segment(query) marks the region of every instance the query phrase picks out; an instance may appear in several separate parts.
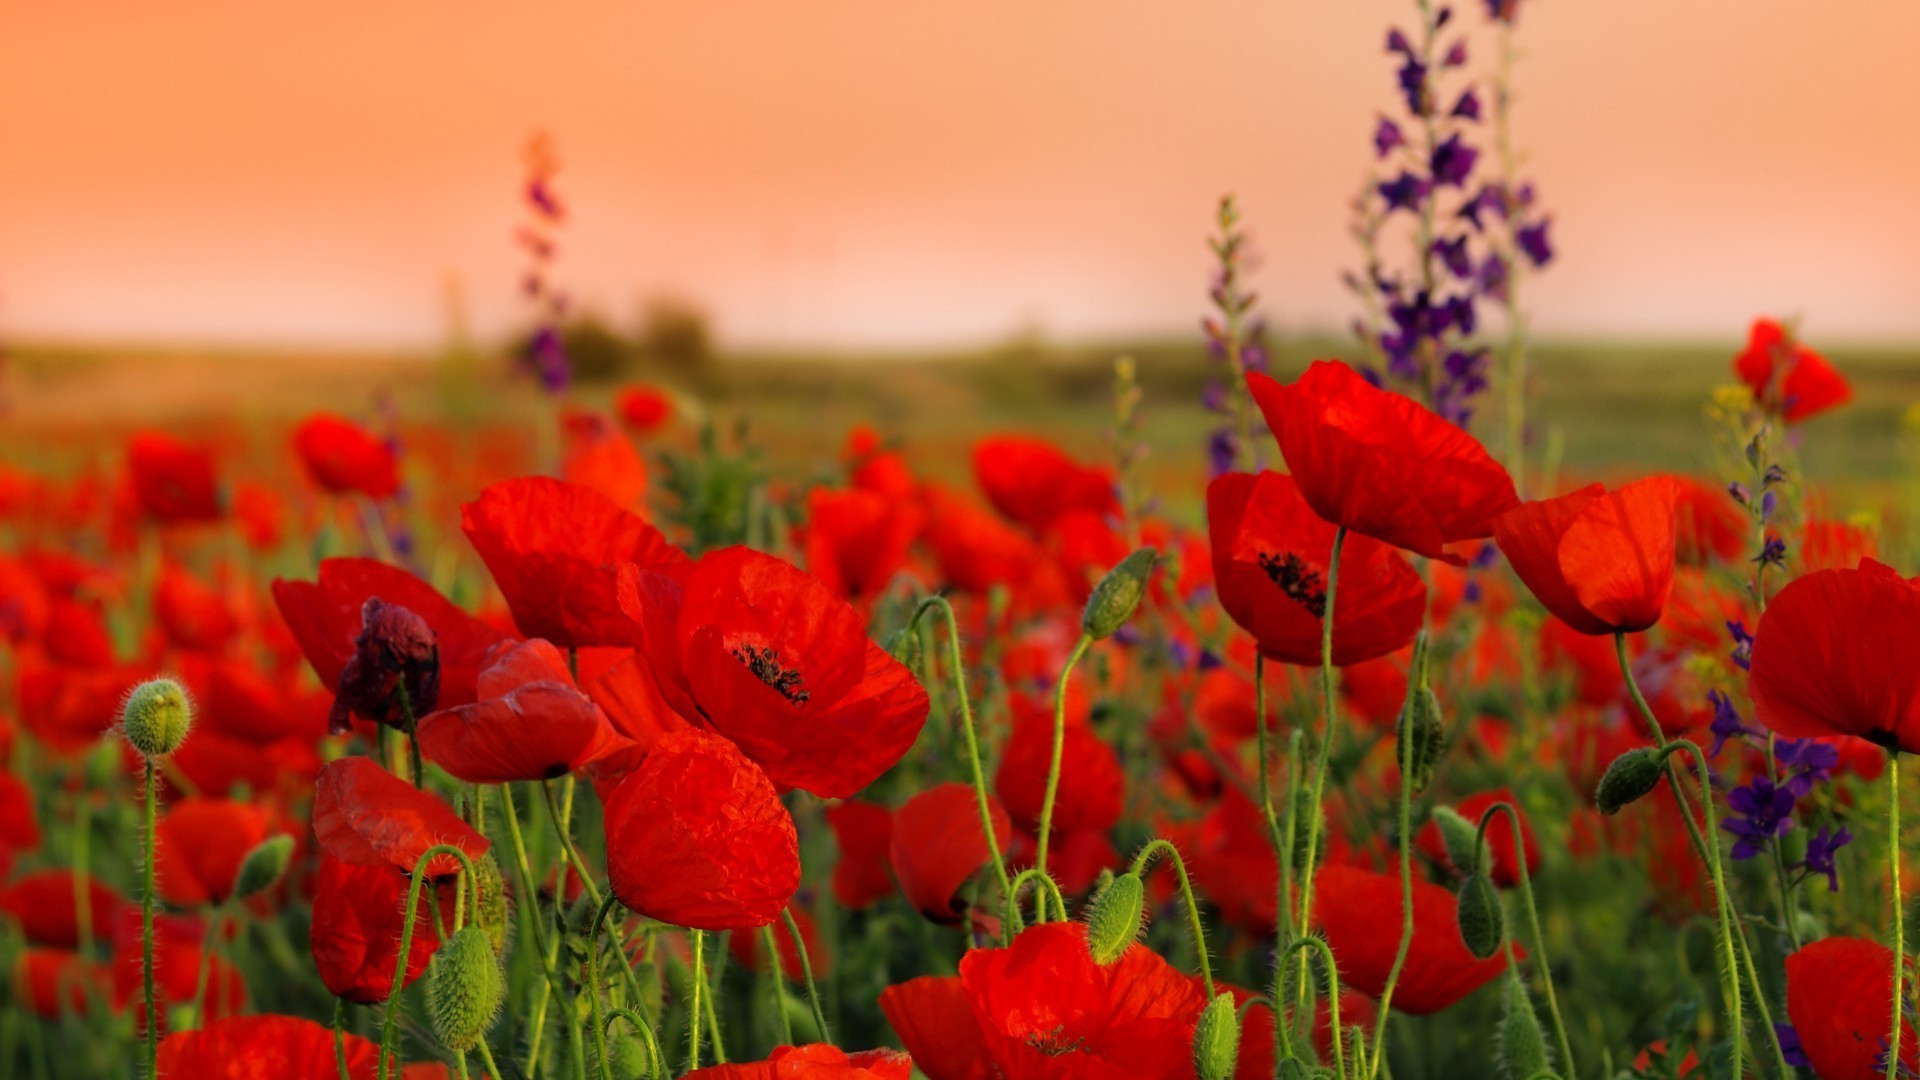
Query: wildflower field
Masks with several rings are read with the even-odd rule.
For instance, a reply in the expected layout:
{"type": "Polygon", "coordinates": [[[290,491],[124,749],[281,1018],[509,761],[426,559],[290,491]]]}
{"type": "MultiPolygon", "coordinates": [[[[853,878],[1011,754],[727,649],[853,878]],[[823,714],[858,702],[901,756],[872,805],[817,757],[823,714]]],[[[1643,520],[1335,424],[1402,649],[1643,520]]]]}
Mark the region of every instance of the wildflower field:
{"type": "Polygon", "coordinates": [[[206,368],[231,385],[219,411],[169,402],[146,362],[23,350],[9,360],[0,485],[0,1077],[600,1080],[1353,1080],[1920,1077],[1913,781],[1901,756],[1920,744],[1920,419],[1920,363],[1907,352],[1829,349],[1798,318],[1761,312],[1714,344],[1631,355],[1529,340],[1526,288],[1558,265],[1550,180],[1537,189],[1512,141],[1515,3],[1421,4],[1385,38],[1386,107],[1354,144],[1368,174],[1352,205],[1354,334],[1321,343],[1279,337],[1287,298],[1263,295],[1238,201],[1193,208],[1214,276],[1196,283],[1193,340],[1119,351],[1019,352],[914,365],[642,364],[615,380],[588,374],[566,287],[567,179],[547,138],[530,141],[517,231],[530,331],[503,358],[478,351],[434,365],[206,368]]]}

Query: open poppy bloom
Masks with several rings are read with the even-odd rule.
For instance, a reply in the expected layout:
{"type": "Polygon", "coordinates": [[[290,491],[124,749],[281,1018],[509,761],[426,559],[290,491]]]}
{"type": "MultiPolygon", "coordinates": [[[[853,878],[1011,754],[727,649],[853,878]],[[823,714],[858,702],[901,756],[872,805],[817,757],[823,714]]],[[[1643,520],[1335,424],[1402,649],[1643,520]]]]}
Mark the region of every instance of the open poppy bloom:
{"type": "Polygon", "coordinates": [[[1014,435],[985,438],[976,444],[972,454],[975,477],[987,499],[1004,516],[1036,533],[1044,532],[1055,519],[1072,511],[1088,511],[1100,516],[1114,512],[1118,506],[1112,474],[1105,469],[1080,465],[1051,443],[1041,439],[1014,435]]]}
{"type": "Polygon", "coordinates": [[[682,1080],[910,1080],[914,1063],[908,1054],[886,1048],[849,1054],[829,1044],[821,1043],[798,1047],[784,1046],[775,1049],[764,1061],[709,1066],[687,1074],[682,1080]]]}
{"type": "MultiPolygon", "coordinates": [[[[415,788],[364,756],[347,756],[325,764],[316,777],[312,813],[313,833],[323,852],[357,866],[385,865],[411,875],[422,854],[438,844],[452,844],[474,859],[486,853],[491,843],[472,828],[435,795],[415,788]]],[[[460,863],[453,855],[437,854],[424,870],[429,877],[441,877],[460,871],[460,863]]]]}
{"type": "Polygon", "coordinates": [[[155,830],[157,884],[160,893],[169,903],[185,907],[218,905],[231,895],[242,862],[250,851],[270,835],[272,822],[270,812],[263,806],[224,799],[190,798],[175,803],[159,821],[155,830]]]}
{"type": "MultiPolygon", "coordinates": [[[[1217,477],[1208,486],[1207,503],[1213,570],[1220,603],[1237,624],[1253,636],[1263,656],[1285,663],[1316,667],[1321,662],[1322,620],[1327,608],[1326,574],[1336,528],[1313,514],[1293,477],[1264,471],[1257,475],[1230,473],[1217,477]]],[[[1333,663],[1344,666],[1384,656],[1410,644],[1421,627],[1426,608],[1427,587],[1407,560],[1385,543],[1357,533],[1344,541],[1334,603],[1333,663]]]]}
{"type": "Polygon", "coordinates": [[[1693,477],[1675,474],[1671,478],[1674,484],[1677,537],[1677,557],[1682,564],[1700,566],[1709,565],[1715,561],[1731,562],[1739,559],[1751,538],[1751,522],[1723,486],[1706,483],[1693,477]]]}
{"type": "MultiPolygon", "coordinates": [[[[1787,1018],[1799,1036],[1802,1051],[1821,1080],[1875,1080],[1885,1075],[1893,1005],[1893,952],[1883,944],[1865,939],[1832,937],[1809,943],[1785,957],[1787,1018]]],[[[1915,1036],[1911,999],[1906,1005],[1899,1050],[1900,1075],[1912,1075],[1920,1063],[1920,1042],[1915,1036]]]]}
{"type": "Polygon", "coordinates": [[[1265,374],[1249,373],[1246,380],[1307,503],[1326,521],[1418,554],[1464,564],[1465,557],[1449,551],[1450,544],[1492,536],[1492,520],[1519,502],[1510,476],[1472,435],[1405,396],[1379,389],[1339,361],[1314,361],[1296,382],[1284,386],[1265,374]]]}
{"type": "Polygon", "coordinates": [[[479,554],[505,598],[522,635],[545,639],[562,648],[633,645],[633,627],[616,600],[615,579],[624,564],[669,573],[683,570],[689,559],[654,527],[593,488],[544,477],[526,477],[488,485],[477,500],[462,506],[462,529],[479,554]]]}
{"type": "Polygon", "coordinates": [[[845,798],[858,792],[899,761],[917,738],[929,711],[929,697],[910,670],[868,638],[863,620],[850,604],[817,579],[778,558],[743,547],[730,547],[706,554],[679,578],[630,566],[620,576],[619,603],[643,630],[643,649],[665,701],[684,718],[731,740],[776,783],[828,798],[845,798]]]}
{"type": "Polygon", "coordinates": [[[131,485],[139,510],[161,523],[180,523],[218,520],[223,512],[212,453],[203,447],[191,446],[166,433],[146,431],[135,435],[127,442],[127,467],[131,485]]]}
{"type": "MultiPolygon", "coordinates": [[[[1512,826],[1504,813],[1499,813],[1488,823],[1486,834],[1486,850],[1491,856],[1491,879],[1499,886],[1510,889],[1520,882],[1520,865],[1515,849],[1512,826]]],[[[1520,809],[1510,789],[1504,787],[1472,795],[1454,804],[1454,809],[1470,822],[1477,825],[1487,810],[1498,803],[1504,802],[1520,809]]],[[[1443,867],[1454,870],[1438,824],[1430,820],[1418,833],[1417,844],[1421,852],[1443,867]]],[[[1528,875],[1538,873],[1541,854],[1530,823],[1523,812],[1518,814],[1528,875]]]]}
{"type": "MultiPolygon", "coordinates": [[[[264,1076],[281,1080],[339,1080],[333,1030],[310,1020],[280,1014],[222,1018],[195,1030],[171,1033],[160,1043],[157,1067],[160,1076],[205,1080],[255,1080],[264,1076]]],[[[371,1040],[348,1033],[343,1042],[348,1080],[374,1080],[378,1072],[379,1046],[371,1040]]],[[[401,1080],[445,1080],[447,1067],[437,1062],[404,1066],[401,1080]]]]}
{"type": "Polygon", "coordinates": [[[562,777],[631,743],[616,732],[599,706],[576,688],[564,658],[551,643],[537,640],[496,644],[478,681],[479,702],[433,713],[420,720],[417,731],[422,754],[461,780],[481,785],[562,777]]]}
{"type": "Polygon", "coordinates": [[[767,925],[779,917],[797,889],[801,875],[796,827],[767,776],[729,741],[698,730],[665,735],[638,769],[622,780],[605,802],[609,878],[615,895],[631,910],[665,923],[702,930],[745,930],[767,925]]]}
{"type": "MultiPolygon", "coordinates": [[[[16,922],[28,943],[60,949],[78,948],[80,941],[79,923],[80,893],[72,869],[61,868],[43,870],[25,875],[0,889],[0,910],[16,922]]],[[[120,895],[94,875],[88,875],[84,889],[91,925],[96,936],[101,936],[125,902],[120,895]]]]}
{"type": "MultiPolygon", "coordinates": [[[[922,791],[894,812],[890,853],[894,871],[906,899],[927,918],[945,924],[957,923],[966,906],[954,895],[992,856],[981,824],[976,792],[969,784],[947,782],[922,791]]],[[[1005,853],[1012,836],[1011,822],[997,800],[988,800],[996,841],[1005,853]]]]}
{"type": "Polygon", "coordinates": [[[12,999],[19,1007],[41,1019],[58,1020],[64,1012],[83,1016],[94,1001],[107,1000],[110,990],[110,971],[70,950],[28,947],[19,951],[14,961],[12,999]]]}
{"type": "Polygon", "coordinates": [[[293,432],[294,445],[309,475],[319,487],[333,494],[359,493],[374,499],[382,499],[394,495],[399,489],[399,476],[393,452],[386,444],[352,422],[333,414],[318,413],[303,421],[293,432]]]}
{"type": "Polygon", "coordinates": [[[905,567],[909,548],[920,532],[923,516],[918,507],[878,493],[855,489],[842,492],[819,487],[810,492],[804,547],[808,569],[836,593],[851,600],[878,594],[905,567]]]}
{"type": "Polygon", "coordinates": [[[1558,498],[1525,503],[1500,516],[1493,524],[1497,543],[1519,577],[1550,612],[1573,630],[1593,636],[1645,630],[1658,622],[1672,588],[1675,562],[1675,491],[1672,477],[1658,476],[1626,485],[1610,494],[1598,483],[1558,498]]]}
{"type": "MultiPolygon", "coordinates": [[[[323,852],[314,881],[310,938],[311,953],[324,985],[336,996],[362,1005],[385,1001],[391,991],[403,928],[408,880],[402,872],[386,864],[354,865],[323,852]]],[[[423,888],[408,953],[406,984],[410,985],[426,968],[441,940],[432,923],[432,908],[423,888]]],[[[452,886],[442,896],[441,910],[451,912],[452,886]]]]}
{"type": "Polygon", "coordinates": [[[616,429],[611,421],[597,413],[568,410],[562,414],[561,425],[565,446],[561,470],[561,479],[598,491],[619,506],[630,507],[639,503],[646,493],[649,480],[645,463],[632,443],[616,429]]]}
{"type": "MultiPolygon", "coordinates": [[[[1119,821],[1123,808],[1125,775],[1115,750],[1075,713],[1066,722],[1052,826],[1058,834],[1086,830],[1104,833],[1119,821]]],[[[1029,832],[1037,829],[1053,757],[1053,718],[1051,705],[1039,706],[1021,695],[1014,695],[1012,727],[994,776],[994,790],[1013,819],[1029,832]]]]}
{"type": "Polygon", "coordinates": [[[1904,579],[1889,566],[1865,559],[1857,569],[1825,570],[1797,577],[1773,597],[1755,635],[1749,684],[1758,721],[1789,738],[1838,735],[1855,735],[1890,751],[1920,752],[1920,667],[1913,663],[1914,644],[1920,641],[1920,580],[1904,579]]]}
{"type": "Polygon", "coordinates": [[[671,400],[665,392],[653,386],[637,384],[620,389],[615,396],[615,406],[622,422],[637,434],[650,434],[671,419],[673,410],[671,400]]]}
{"type": "Polygon", "coordinates": [[[168,563],[163,567],[153,590],[153,613],[157,623],[175,647],[186,650],[212,652],[220,651],[240,628],[224,597],[176,564],[168,563]]]}
{"type": "MultiPolygon", "coordinates": [[[[1402,918],[1400,879],[1351,866],[1323,866],[1315,877],[1314,921],[1323,929],[1339,968],[1342,984],[1377,998],[1385,988],[1398,948],[1402,918]]],[[[1446,888],[1419,880],[1413,881],[1414,935],[1391,1006],[1410,1015],[1427,1015],[1447,1009],[1501,973],[1508,966],[1504,950],[1485,960],[1476,959],[1463,942],[1457,921],[1457,897],[1446,888]]],[[[1515,957],[1524,957],[1524,950],[1514,943],[1515,957]]]]}
{"type": "MultiPolygon", "coordinates": [[[[215,1019],[246,1010],[249,994],[242,972],[217,953],[209,955],[203,950],[208,927],[203,919],[172,916],[156,916],[153,948],[155,991],[162,1033],[171,1025],[172,1007],[192,1004],[199,990],[202,965],[207,968],[205,1000],[208,1018],[215,1019]]],[[[115,1009],[132,1011],[136,1032],[145,1033],[144,986],[144,949],[141,921],[136,906],[122,908],[106,931],[115,951],[110,970],[112,1002],[115,1009]]]]}
{"type": "Polygon", "coordinates": [[[866,908],[893,894],[894,886],[890,866],[890,849],[893,830],[893,814],[886,807],[867,802],[849,801],[826,807],[822,814],[834,835],[838,853],[832,876],[832,888],[836,900],[851,911],[866,908]]]}
{"type": "Polygon", "coordinates": [[[1754,393],[1755,399],[1772,411],[1777,411],[1786,423],[1795,423],[1850,401],[1852,394],[1850,385],[1823,355],[1793,339],[1781,322],[1761,317],[1752,324],[1747,346],[1734,360],[1734,372],[1754,393]]]}

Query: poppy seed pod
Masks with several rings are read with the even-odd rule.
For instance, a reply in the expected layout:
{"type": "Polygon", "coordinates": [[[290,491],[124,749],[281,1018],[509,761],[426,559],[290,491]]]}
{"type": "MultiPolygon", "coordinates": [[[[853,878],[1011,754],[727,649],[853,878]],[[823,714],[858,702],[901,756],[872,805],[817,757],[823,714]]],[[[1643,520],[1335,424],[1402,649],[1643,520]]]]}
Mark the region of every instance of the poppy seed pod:
{"type": "Polygon", "coordinates": [[[1439,829],[1449,860],[1462,874],[1473,875],[1485,873],[1483,849],[1476,824],[1470,821],[1452,807],[1440,806],[1433,810],[1432,817],[1439,829]]]}
{"type": "Polygon", "coordinates": [[[1115,963],[1136,943],[1143,925],[1144,911],[1144,891],[1142,879],[1135,873],[1130,872],[1118,876],[1096,897],[1088,911],[1088,939],[1089,951],[1096,963],[1104,967],[1115,963]]]}
{"type": "Polygon", "coordinates": [[[1505,998],[1505,1010],[1498,1028],[1498,1049],[1496,1057],[1501,1076],[1511,1080],[1530,1080],[1551,1070],[1551,1064],[1543,1031],[1522,983],[1517,978],[1508,980],[1505,998]]]}
{"type": "Polygon", "coordinates": [[[181,684],[167,677],[142,682],[129,692],[122,708],[122,730],[129,743],[144,756],[150,759],[174,753],[185,742],[192,725],[192,704],[181,684]]]}
{"type": "Polygon", "coordinates": [[[1492,957],[1499,949],[1504,937],[1504,916],[1499,897],[1490,879],[1485,874],[1475,873],[1465,878],[1458,896],[1457,919],[1463,941],[1475,958],[1484,960],[1492,957]]]}
{"type": "Polygon", "coordinates": [[[1622,753],[1608,768],[1596,789],[1595,805],[1603,814],[1612,815],[1624,807],[1648,795],[1658,786],[1663,774],[1664,755],[1652,748],[1640,747],[1622,753]]]}
{"type": "Polygon", "coordinates": [[[1145,595],[1148,581],[1158,562],[1158,551],[1146,546],[1131,553],[1105,575],[1094,587],[1083,612],[1082,629],[1088,637],[1098,640],[1113,636],[1131,616],[1145,595]]]}
{"type": "Polygon", "coordinates": [[[1215,996],[1201,1012],[1193,1037],[1194,1068],[1198,1080],[1229,1080],[1235,1073],[1239,1051],[1240,1031],[1239,1017],[1232,995],[1224,992],[1215,996]]]}
{"type": "Polygon", "coordinates": [[[244,899],[262,892],[276,884],[284,874],[289,863],[294,845],[294,839],[290,834],[280,833],[268,838],[257,845],[245,856],[236,877],[232,897],[236,899],[244,899]]]}
{"type": "Polygon", "coordinates": [[[470,925],[456,932],[433,957],[428,973],[428,1004],[434,1030],[449,1049],[463,1052],[474,1048],[492,1025],[504,999],[505,981],[490,938],[484,929],[470,925]]]}

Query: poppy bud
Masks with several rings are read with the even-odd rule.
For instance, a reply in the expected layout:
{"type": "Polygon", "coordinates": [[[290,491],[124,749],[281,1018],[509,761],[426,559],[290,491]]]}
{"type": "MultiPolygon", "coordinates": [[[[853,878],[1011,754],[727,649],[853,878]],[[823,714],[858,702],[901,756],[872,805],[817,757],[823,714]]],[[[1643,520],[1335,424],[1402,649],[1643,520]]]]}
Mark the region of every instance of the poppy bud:
{"type": "Polygon", "coordinates": [[[150,759],[171,754],[183,744],[192,726],[192,705],[183,687],[173,679],[161,678],[140,683],[129,692],[122,709],[122,730],[129,743],[144,756],[150,759]]]}
{"type": "Polygon", "coordinates": [[[295,844],[291,834],[281,833],[268,838],[257,845],[245,856],[236,875],[232,898],[244,899],[264,891],[278,882],[286,871],[295,844]]]}
{"type": "Polygon", "coordinates": [[[479,899],[470,921],[485,931],[491,940],[496,955],[504,955],[513,923],[509,901],[500,867],[491,850],[479,857],[471,859],[479,899]]]}
{"type": "Polygon", "coordinates": [[[1595,806],[1604,814],[1610,815],[1651,793],[1658,786],[1663,774],[1664,755],[1652,748],[1642,747],[1624,752],[1609,766],[1596,789],[1595,806]]]}
{"type": "Polygon", "coordinates": [[[922,661],[923,643],[917,627],[910,624],[896,632],[887,642],[886,651],[911,671],[918,671],[922,661]]]}
{"type": "Polygon", "coordinates": [[[1195,1072],[1198,1080],[1228,1080],[1235,1075],[1240,1037],[1239,1017],[1232,995],[1224,992],[1217,995],[1202,1011],[1194,1032],[1192,1049],[1195,1072]]]}
{"type": "Polygon", "coordinates": [[[1113,964],[1138,940],[1144,922],[1144,887],[1139,875],[1129,872],[1118,876],[1094,899],[1088,911],[1088,948],[1096,963],[1105,966],[1113,964]]]}
{"type": "Polygon", "coordinates": [[[1469,876],[1484,873],[1483,849],[1476,824],[1470,821],[1452,807],[1440,806],[1433,810],[1432,817],[1438,827],[1450,862],[1461,873],[1469,876]]]}
{"type": "Polygon", "coordinates": [[[1396,737],[1402,741],[1401,753],[1407,780],[1417,793],[1425,790],[1445,749],[1446,733],[1437,696],[1427,686],[1416,686],[1411,690],[1401,713],[1396,737]]]}
{"type": "Polygon", "coordinates": [[[1518,978],[1508,979],[1505,1000],[1505,1011],[1499,1026],[1497,1060],[1501,1075],[1509,1080],[1530,1080],[1551,1069],[1545,1037],[1524,987],[1518,978]]]}
{"type": "Polygon", "coordinates": [[[1335,1075],[1331,1069],[1312,1065],[1298,1058],[1287,1058],[1279,1062],[1276,1074],[1277,1080],[1321,1080],[1335,1075]]]}
{"type": "Polygon", "coordinates": [[[651,1059],[641,1041],[628,1033],[608,1034],[606,1048],[607,1062],[612,1076],[619,1080],[655,1080],[651,1059]]]}
{"type": "Polygon", "coordinates": [[[350,715],[405,730],[409,715],[416,720],[434,711],[439,699],[440,665],[436,633],[426,620],[408,609],[375,597],[369,597],[362,606],[362,627],[354,642],[354,653],[341,670],[329,722],[329,733],[341,734],[351,730],[350,715]]]}
{"type": "Polygon", "coordinates": [[[1147,583],[1159,559],[1156,549],[1148,547],[1135,550],[1107,573],[1094,587],[1083,612],[1082,627],[1084,635],[1097,640],[1109,637],[1116,633],[1133,613],[1146,593],[1147,583]]]}
{"type": "Polygon", "coordinates": [[[487,931],[471,924],[456,932],[435,954],[428,971],[427,997],[433,1028],[445,1046],[456,1051],[469,1051],[481,1040],[492,1025],[504,999],[505,981],[487,931]]]}
{"type": "Polygon", "coordinates": [[[1468,949],[1478,959],[1490,959],[1500,948],[1504,935],[1504,915],[1498,895],[1490,879],[1485,874],[1475,873],[1465,878],[1458,895],[1457,918],[1462,938],[1468,949]]]}

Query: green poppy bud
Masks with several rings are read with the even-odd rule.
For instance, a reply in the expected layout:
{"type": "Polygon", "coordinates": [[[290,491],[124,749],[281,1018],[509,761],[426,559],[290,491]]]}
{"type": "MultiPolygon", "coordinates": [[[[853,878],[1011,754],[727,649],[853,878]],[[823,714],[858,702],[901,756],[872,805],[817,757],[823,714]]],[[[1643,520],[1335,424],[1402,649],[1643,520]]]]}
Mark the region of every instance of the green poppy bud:
{"type": "Polygon", "coordinates": [[[286,871],[294,846],[294,838],[289,834],[281,833],[268,838],[253,848],[245,857],[236,876],[233,897],[237,899],[248,898],[264,891],[278,882],[286,871]]]}
{"type": "Polygon", "coordinates": [[[1236,1069],[1240,1037],[1239,1016],[1231,994],[1223,993],[1217,995],[1202,1011],[1196,1026],[1192,1046],[1194,1066],[1198,1080],[1230,1080],[1236,1069]]]}
{"type": "Polygon", "coordinates": [[[909,625],[894,633],[887,642],[886,651],[903,665],[917,675],[923,658],[923,643],[918,627],[909,625]]]}
{"type": "Polygon", "coordinates": [[[171,679],[160,678],[141,683],[129,692],[123,705],[121,728],[129,743],[144,756],[150,759],[171,754],[183,744],[192,726],[192,704],[181,684],[171,679]]]}
{"type": "Polygon", "coordinates": [[[655,1080],[650,1057],[642,1041],[629,1033],[619,1032],[607,1035],[607,1063],[615,1080],[655,1080]]]}
{"type": "Polygon", "coordinates": [[[446,1047],[458,1051],[472,1050],[491,1028],[505,997],[505,979],[487,931],[471,924],[456,932],[435,954],[428,970],[427,1000],[433,1028],[446,1047]]]}
{"type": "Polygon", "coordinates": [[[1651,793],[1658,785],[1663,775],[1664,755],[1652,748],[1640,747],[1626,752],[1617,757],[1604,774],[1596,790],[1595,801],[1597,807],[1603,814],[1612,815],[1624,807],[1651,793]]]}
{"type": "Polygon", "coordinates": [[[1530,1080],[1551,1070],[1550,1058],[1543,1032],[1523,984],[1515,977],[1506,980],[1505,1010],[1498,1028],[1496,1060],[1501,1074],[1507,1080],[1530,1080]]]}
{"type": "Polygon", "coordinates": [[[1130,872],[1117,876],[1093,901],[1087,913],[1089,950],[1096,963],[1105,966],[1116,962],[1138,940],[1144,921],[1144,889],[1142,879],[1136,874],[1130,872]]]}
{"type": "Polygon", "coordinates": [[[1085,634],[1094,639],[1104,639],[1115,634],[1133,613],[1146,593],[1147,584],[1158,559],[1158,552],[1151,547],[1135,550],[1107,573],[1093,589],[1083,613],[1082,627],[1085,634]]]}
{"type": "Polygon", "coordinates": [[[1446,735],[1442,712],[1436,695],[1427,686],[1414,686],[1401,712],[1396,736],[1402,742],[1399,751],[1407,777],[1416,792],[1424,791],[1429,784],[1445,748],[1446,735]]]}
{"type": "Polygon", "coordinates": [[[1504,938],[1504,915],[1500,899],[1490,879],[1484,874],[1475,873],[1465,878],[1458,895],[1457,918],[1463,941],[1475,958],[1488,959],[1498,951],[1504,938]]]}
{"type": "Polygon", "coordinates": [[[1477,824],[1468,820],[1452,807],[1440,806],[1433,810],[1432,817],[1438,828],[1450,861],[1459,873],[1470,876],[1485,872],[1483,853],[1484,847],[1480,842],[1477,824]]]}
{"type": "Polygon", "coordinates": [[[501,870],[494,853],[490,850],[472,861],[479,897],[477,906],[470,917],[472,923],[487,932],[497,956],[505,954],[513,924],[509,900],[501,870]]]}

